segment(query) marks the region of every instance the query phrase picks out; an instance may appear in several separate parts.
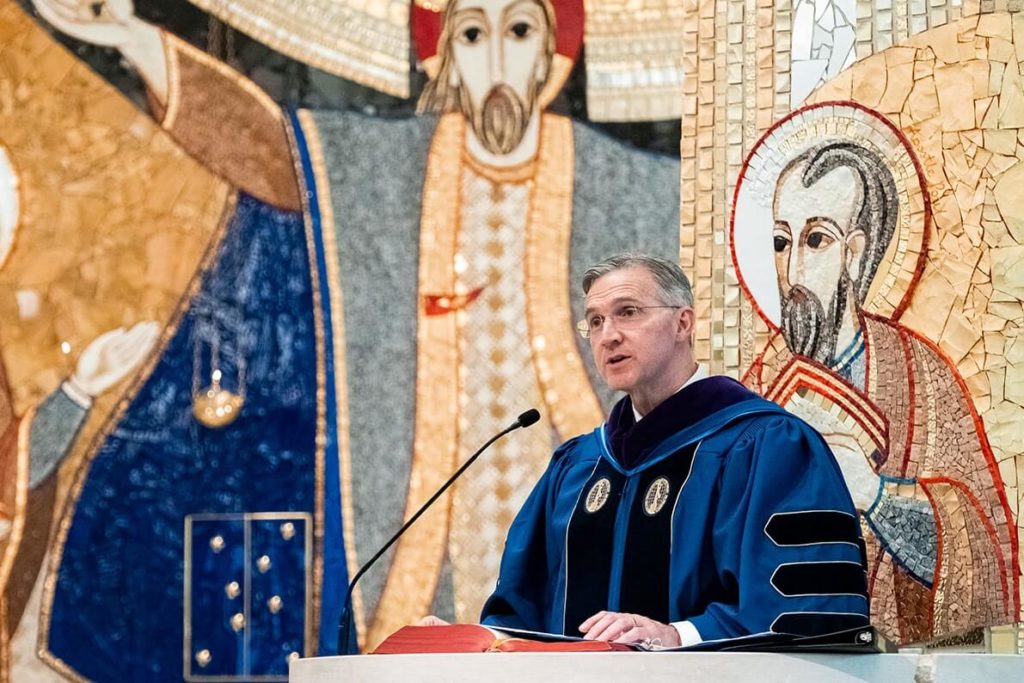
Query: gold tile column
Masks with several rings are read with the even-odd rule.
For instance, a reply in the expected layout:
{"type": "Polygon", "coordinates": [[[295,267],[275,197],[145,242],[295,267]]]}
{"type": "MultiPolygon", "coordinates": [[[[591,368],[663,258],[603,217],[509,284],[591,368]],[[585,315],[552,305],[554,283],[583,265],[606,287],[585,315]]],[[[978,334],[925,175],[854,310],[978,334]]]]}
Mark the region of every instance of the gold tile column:
{"type": "MultiPolygon", "coordinates": [[[[733,192],[746,152],[784,109],[779,109],[778,100],[788,103],[789,80],[787,72],[779,89],[776,79],[775,3],[771,0],[701,0],[690,6],[684,31],[684,110],[681,147],[681,264],[693,278],[696,305],[699,311],[696,341],[696,356],[714,372],[737,376],[744,364],[753,358],[763,325],[755,324],[752,308],[742,295],[730,255],[729,230],[733,192]]],[[[790,2],[785,2],[781,10],[786,18],[785,61],[788,68],[790,2]]]]}
{"type": "MultiPolygon", "coordinates": [[[[744,159],[753,145],[776,120],[790,111],[790,79],[792,32],[792,0],[777,2],[770,0],[757,0],[755,30],[756,34],[756,59],[754,66],[755,79],[746,79],[753,84],[754,94],[753,108],[757,115],[747,119],[757,123],[746,130],[742,153],[744,159]]],[[[735,296],[740,302],[738,343],[727,348],[726,352],[729,369],[738,375],[754,358],[758,350],[764,347],[768,339],[768,328],[754,311],[750,302],[740,289],[731,258],[729,258],[729,280],[737,283],[730,288],[730,296],[735,296]]],[[[730,212],[734,184],[735,177],[730,186],[730,212]]],[[[733,313],[729,312],[726,319],[728,324],[733,313]]]]}
{"type": "Polygon", "coordinates": [[[873,37],[874,5],[874,0],[857,0],[856,37],[856,55],[859,60],[874,53],[873,37]]]}
{"type": "Polygon", "coordinates": [[[775,97],[773,120],[780,118],[790,111],[792,48],[793,0],[779,0],[775,3],[774,14],[773,62],[775,97]]]}
{"type": "Polygon", "coordinates": [[[693,281],[695,304],[701,314],[697,318],[695,349],[698,360],[708,362],[711,358],[711,319],[714,314],[711,303],[711,251],[714,238],[713,214],[715,183],[715,124],[720,115],[717,101],[718,87],[716,73],[718,42],[716,38],[716,0],[686,0],[686,16],[683,41],[684,61],[684,99],[681,132],[681,240],[680,263],[693,281]]]}
{"type": "Polygon", "coordinates": [[[712,290],[711,371],[736,375],[739,358],[736,353],[731,367],[726,352],[730,345],[736,350],[739,340],[739,295],[728,246],[728,222],[731,206],[731,190],[734,186],[743,160],[743,144],[748,131],[754,124],[751,118],[755,89],[750,77],[755,59],[753,38],[756,27],[756,0],[734,0],[727,4],[727,12],[718,12],[717,34],[726,36],[724,71],[726,75],[725,96],[725,110],[718,120],[716,130],[716,183],[712,248],[710,256],[712,271],[711,284],[712,290]]]}
{"type": "Polygon", "coordinates": [[[893,0],[892,5],[892,29],[891,38],[892,44],[902,43],[910,36],[909,23],[910,5],[913,0],[893,0]]]}
{"type": "Polygon", "coordinates": [[[910,0],[908,10],[908,35],[915,35],[924,31],[929,27],[928,18],[928,6],[929,0],[910,0]]]}
{"type": "Polygon", "coordinates": [[[894,6],[900,3],[891,0],[875,0],[873,16],[871,21],[873,37],[871,53],[879,52],[893,45],[895,41],[894,36],[895,13],[894,6]]]}
{"type": "MultiPolygon", "coordinates": [[[[773,31],[769,29],[766,41],[761,26],[771,27],[772,13],[770,5],[765,9],[763,0],[745,0],[743,10],[743,39],[739,46],[743,49],[743,66],[740,82],[742,86],[742,108],[730,107],[730,113],[741,113],[742,130],[731,131],[727,141],[727,210],[723,233],[726,246],[724,250],[724,289],[722,333],[720,342],[726,373],[738,377],[741,366],[740,350],[741,344],[753,353],[754,343],[753,331],[749,322],[741,327],[741,323],[750,320],[752,307],[746,297],[742,296],[728,244],[733,189],[738,178],[746,152],[756,138],[758,129],[769,124],[773,116],[774,76],[770,71],[767,79],[762,79],[761,65],[766,62],[771,65],[774,55],[770,52],[774,41],[773,31]],[[766,95],[768,106],[765,110],[762,106],[766,95]]],[[[730,77],[730,89],[737,87],[730,77]]],[[[730,43],[734,35],[730,25],[730,43]]]]}

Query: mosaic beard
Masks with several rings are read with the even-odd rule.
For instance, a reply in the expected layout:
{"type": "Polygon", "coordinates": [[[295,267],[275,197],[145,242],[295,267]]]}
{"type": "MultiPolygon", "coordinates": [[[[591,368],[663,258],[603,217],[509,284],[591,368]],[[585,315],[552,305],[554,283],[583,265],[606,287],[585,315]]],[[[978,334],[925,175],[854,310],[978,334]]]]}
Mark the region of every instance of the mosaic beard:
{"type": "Polygon", "coordinates": [[[828,366],[833,362],[841,317],[841,312],[845,306],[849,280],[847,275],[843,272],[836,293],[831,302],[827,313],[819,298],[811,290],[796,284],[782,300],[782,316],[781,333],[791,351],[828,366]]]}
{"type": "Polygon", "coordinates": [[[499,84],[492,88],[479,109],[475,109],[468,99],[465,88],[460,89],[463,110],[477,138],[489,153],[501,155],[510,153],[519,145],[524,136],[535,101],[535,87],[531,86],[527,96],[529,102],[524,102],[511,87],[505,84],[499,84]]]}

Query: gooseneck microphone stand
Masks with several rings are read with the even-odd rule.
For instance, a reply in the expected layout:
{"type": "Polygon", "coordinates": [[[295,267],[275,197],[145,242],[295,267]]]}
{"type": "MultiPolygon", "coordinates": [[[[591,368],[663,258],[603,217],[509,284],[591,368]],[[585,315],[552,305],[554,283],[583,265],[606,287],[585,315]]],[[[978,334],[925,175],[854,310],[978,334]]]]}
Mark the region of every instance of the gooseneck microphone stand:
{"type": "Polygon", "coordinates": [[[475,461],[489,446],[505,435],[517,429],[530,426],[539,420],[540,414],[536,409],[530,409],[519,416],[515,422],[494,436],[465,461],[459,468],[399,529],[356,574],[349,584],[339,623],[338,654],[357,654],[358,646],[353,637],[353,617],[351,611],[351,601],[356,583],[374,564],[420,517],[475,461]]]}

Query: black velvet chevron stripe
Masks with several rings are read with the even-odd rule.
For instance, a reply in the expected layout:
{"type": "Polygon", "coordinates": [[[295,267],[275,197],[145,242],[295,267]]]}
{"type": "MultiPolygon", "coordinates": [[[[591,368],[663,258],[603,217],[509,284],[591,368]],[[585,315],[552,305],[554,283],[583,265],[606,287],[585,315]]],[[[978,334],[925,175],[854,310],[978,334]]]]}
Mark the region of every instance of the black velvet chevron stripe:
{"type": "Polygon", "coordinates": [[[811,562],[779,565],[772,577],[771,583],[781,594],[788,597],[804,595],[849,594],[859,594],[866,595],[866,576],[862,566],[855,562],[811,562]]]}
{"type": "Polygon", "coordinates": [[[591,476],[584,488],[566,530],[566,588],[563,633],[574,635],[578,634],[578,627],[583,621],[597,612],[608,608],[608,598],[613,552],[614,530],[618,508],[626,479],[606,461],[602,459],[591,476]],[[608,481],[607,495],[602,505],[591,512],[586,510],[589,494],[597,482],[603,479],[608,481]]]}
{"type": "Polygon", "coordinates": [[[823,543],[857,543],[859,539],[859,526],[855,517],[849,514],[838,511],[821,510],[777,513],[772,516],[765,529],[766,535],[779,546],[796,546],[823,543]]]}
{"type": "Polygon", "coordinates": [[[670,622],[670,576],[672,537],[672,519],[676,500],[691,469],[696,444],[692,444],[636,475],[637,494],[630,511],[623,561],[619,611],[641,614],[664,623],[670,622]],[[660,478],[667,479],[669,486],[661,506],[655,512],[646,508],[646,496],[652,484],[660,478]]]}
{"type": "Polygon", "coordinates": [[[808,636],[843,631],[868,625],[868,620],[864,615],[835,613],[786,613],[779,616],[771,626],[773,632],[803,636],[808,636]]]}

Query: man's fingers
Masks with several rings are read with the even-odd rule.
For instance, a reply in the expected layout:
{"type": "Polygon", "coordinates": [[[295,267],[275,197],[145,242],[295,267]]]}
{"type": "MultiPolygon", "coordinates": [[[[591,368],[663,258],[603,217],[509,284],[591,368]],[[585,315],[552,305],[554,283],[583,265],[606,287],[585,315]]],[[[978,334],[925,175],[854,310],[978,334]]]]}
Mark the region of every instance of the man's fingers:
{"type": "Polygon", "coordinates": [[[439,626],[448,625],[450,623],[434,615],[429,615],[420,619],[415,625],[420,626],[439,626]]]}
{"type": "Polygon", "coordinates": [[[613,614],[600,621],[590,631],[585,638],[596,640],[607,641],[612,640],[620,636],[624,633],[634,628],[635,622],[631,615],[613,614]]]}
{"type": "Polygon", "coordinates": [[[601,634],[617,619],[618,615],[614,613],[601,613],[600,618],[593,622],[584,633],[583,638],[592,640],[596,638],[601,634]]]}
{"type": "Polygon", "coordinates": [[[629,630],[623,633],[619,637],[614,638],[612,642],[619,643],[635,643],[644,640],[647,636],[644,631],[643,627],[637,626],[639,627],[630,627],[629,630]]]}
{"type": "Polygon", "coordinates": [[[590,628],[606,615],[610,613],[603,610],[586,619],[579,627],[579,630],[584,633],[590,630],[590,628]]]}

